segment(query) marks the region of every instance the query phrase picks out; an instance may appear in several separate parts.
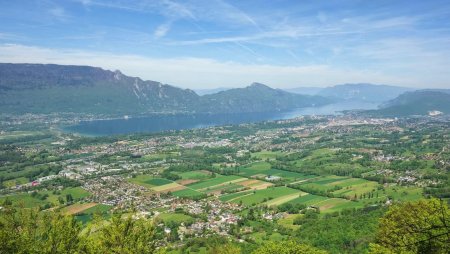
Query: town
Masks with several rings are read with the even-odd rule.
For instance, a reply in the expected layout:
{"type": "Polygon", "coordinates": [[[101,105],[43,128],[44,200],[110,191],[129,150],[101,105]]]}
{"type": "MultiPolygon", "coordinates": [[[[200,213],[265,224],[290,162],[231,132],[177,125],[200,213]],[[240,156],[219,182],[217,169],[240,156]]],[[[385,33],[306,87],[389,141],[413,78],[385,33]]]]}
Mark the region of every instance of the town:
{"type": "MultiPolygon", "coordinates": [[[[414,120],[385,118],[368,118],[356,115],[315,116],[261,123],[214,127],[162,133],[90,138],[52,130],[38,146],[33,144],[33,133],[24,134],[25,140],[19,145],[3,143],[3,149],[8,149],[11,160],[2,163],[0,202],[28,207],[37,207],[42,210],[55,209],[74,216],[86,225],[96,217],[106,218],[118,212],[154,220],[159,232],[159,245],[179,249],[196,238],[219,236],[242,243],[260,243],[268,239],[284,239],[293,234],[310,214],[334,215],[350,209],[380,208],[401,200],[415,200],[427,195],[445,195],[450,165],[449,119],[444,116],[423,117],[414,120]],[[270,228],[270,233],[261,233],[270,228]]],[[[7,132],[5,136],[14,140],[16,132],[7,132]]]]}

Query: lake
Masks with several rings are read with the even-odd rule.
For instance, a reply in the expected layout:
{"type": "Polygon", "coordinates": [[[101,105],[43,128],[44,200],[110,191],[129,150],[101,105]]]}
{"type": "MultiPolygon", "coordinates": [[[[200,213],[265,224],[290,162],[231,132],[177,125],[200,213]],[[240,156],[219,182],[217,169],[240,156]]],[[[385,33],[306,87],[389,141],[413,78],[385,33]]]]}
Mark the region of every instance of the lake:
{"type": "Polygon", "coordinates": [[[243,113],[229,114],[175,114],[171,115],[167,114],[156,115],[145,117],[102,120],[83,121],[75,125],[63,128],[65,131],[84,135],[101,136],[118,134],[159,132],[170,130],[177,130],[199,128],[224,125],[248,123],[275,120],[288,119],[306,115],[337,115],[341,111],[345,110],[366,109],[375,109],[378,104],[362,102],[344,102],[318,107],[310,107],[297,109],[286,112],[243,113]]]}

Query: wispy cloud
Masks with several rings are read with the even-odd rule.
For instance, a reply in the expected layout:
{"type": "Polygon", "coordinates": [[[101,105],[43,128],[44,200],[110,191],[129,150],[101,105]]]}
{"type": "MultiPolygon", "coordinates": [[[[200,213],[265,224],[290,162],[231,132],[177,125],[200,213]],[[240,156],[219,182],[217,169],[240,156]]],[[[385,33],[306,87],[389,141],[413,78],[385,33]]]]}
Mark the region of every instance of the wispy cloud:
{"type": "Polygon", "coordinates": [[[163,11],[164,13],[172,18],[190,18],[194,20],[197,18],[195,16],[189,8],[184,5],[183,4],[168,0],[162,0],[162,4],[165,8],[163,11]]]}
{"type": "Polygon", "coordinates": [[[48,12],[51,16],[61,21],[65,21],[69,17],[66,12],[64,8],[57,6],[49,9],[48,12]]]}
{"type": "Polygon", "coordinates": [[[286,38],[297,39],[301,37],[309,37],[330,36],[343,35],[365,33],[365,30],[355,31],[340,31],[326,30],[318,32],[305,32],[301,29],[293,29],[289,30],[275,31],[263,32],[247,36],[224,37],[212,38],[208,38],[196,40],[171,42],[171,44],[178,45],[185,45],[208,44],[213,43],[236,42],[249,42],[263,39],[278,38],[286,38]]]}
{"type": "Polygon", "coordinates": [[[154,33],[154,37],[158,39],[164,37],[169,31],[171,27],[172,23],[171,21],[164,23],[160,25],[155,29],[154,33]]]}

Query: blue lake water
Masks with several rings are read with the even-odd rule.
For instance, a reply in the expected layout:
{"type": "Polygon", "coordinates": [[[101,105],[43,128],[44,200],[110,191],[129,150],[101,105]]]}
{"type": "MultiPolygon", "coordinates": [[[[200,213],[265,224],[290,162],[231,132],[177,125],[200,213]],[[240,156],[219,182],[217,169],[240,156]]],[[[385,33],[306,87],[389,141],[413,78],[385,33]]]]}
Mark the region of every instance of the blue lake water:
{"type": "Polygon", "coordinates": [[[120,134],[158,132],[170,130],[177,130],[199,128],[214,126],[257,122],[275,120],[288,119],[306,115],[337,115],[344,110],[367,109],[375,109],[378,104],[362,102],[346,102],[344,103],[339,103],[318,107],[301,108],[286,112],[245,113],[227,114],[164,114],[136,118],[84,121],[72,126],[64,127],[65,131],[87,135],[100,136],[120,134]]]}

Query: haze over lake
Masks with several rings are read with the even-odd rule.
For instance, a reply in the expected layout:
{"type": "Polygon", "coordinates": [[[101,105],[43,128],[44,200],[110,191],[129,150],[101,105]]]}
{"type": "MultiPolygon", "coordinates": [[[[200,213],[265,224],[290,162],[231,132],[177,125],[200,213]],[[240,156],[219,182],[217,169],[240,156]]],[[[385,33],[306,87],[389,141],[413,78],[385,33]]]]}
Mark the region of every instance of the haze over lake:
{"type": "Polygon", "coordinates": [[[347,110],[368,109],[373,109],[377,108],[377,103],[361,102],[343,102],[317,107],[311,107],[301,108],[285,112],[238,113],[232,114],[174,114],[172,115],[164,114],[145,117],[102,120],[83,121],[78,124],[64,128],[65,131],[76,133],[84,135],[101,136],[118,134],[141,133],[151,133],[172,130],[178,130],[209,127],[215,126],[259,122],[266,121],[288,119],[306,115],[334,115],[341,114],[341,111],[347,110]]]}

